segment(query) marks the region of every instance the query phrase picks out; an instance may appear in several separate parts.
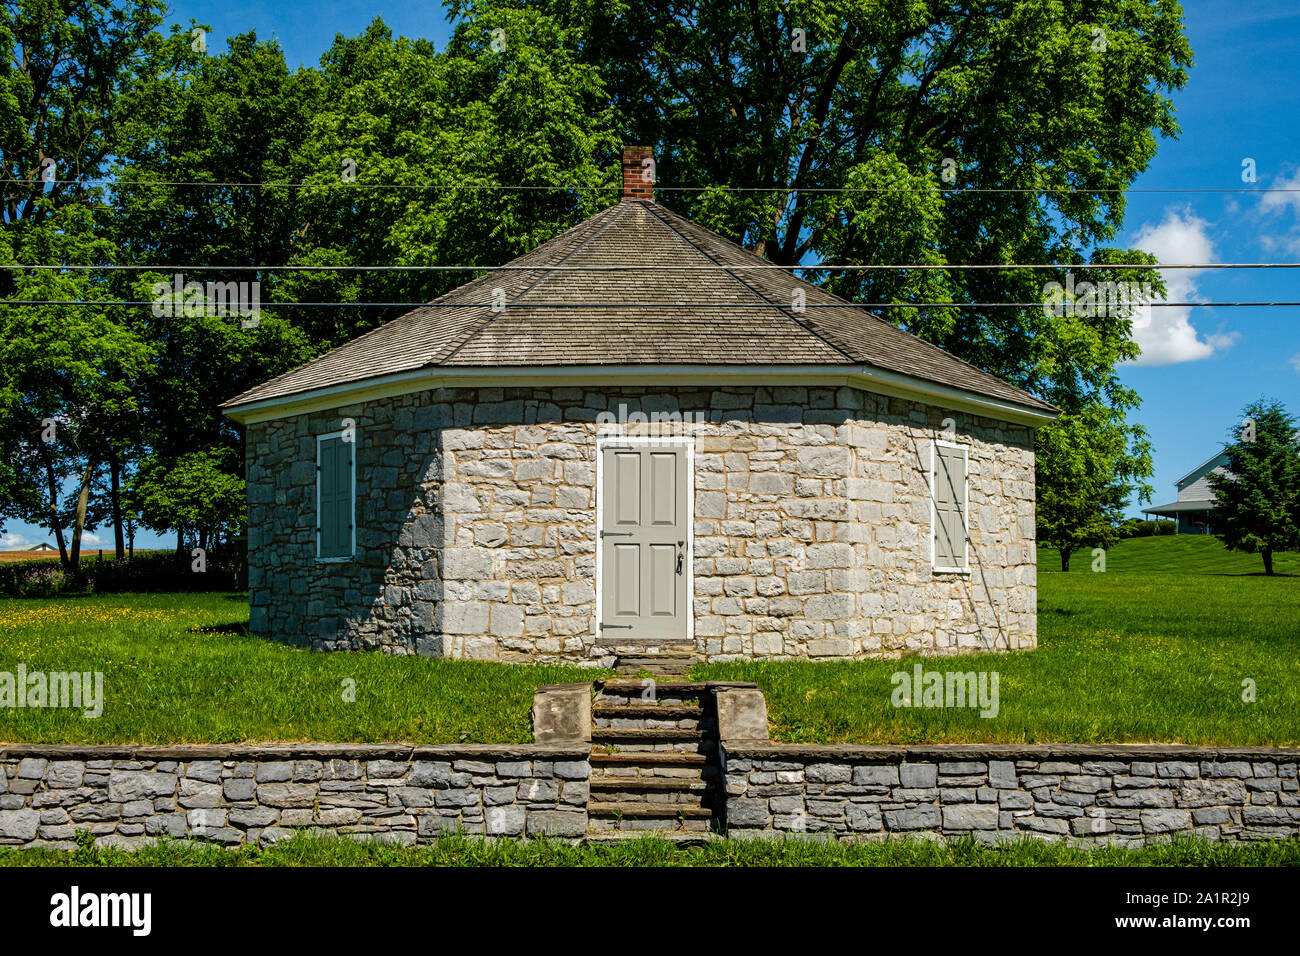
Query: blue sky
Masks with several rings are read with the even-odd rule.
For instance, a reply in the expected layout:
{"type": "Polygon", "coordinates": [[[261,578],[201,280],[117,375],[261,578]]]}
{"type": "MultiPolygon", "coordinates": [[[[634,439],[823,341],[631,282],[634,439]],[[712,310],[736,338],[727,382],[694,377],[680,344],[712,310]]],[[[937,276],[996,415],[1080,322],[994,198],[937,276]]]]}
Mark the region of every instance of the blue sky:
{"type": "MultiPolygon", "coordinates": [[[[1166,262],[1241,262],[1300,261],[1300,70],[1300,6],[1276,2],[1274,13],[1223,0],[1185,0],[1186,30],[1196,59],[1185,88],[1173,96],[1182,132],[1178,140],[1164,140],[1150,168],[1133,184],[1135,190],[1179,190],[1131,194],[1119,245],[1146,248],[1166,262]],[[1203,190],[1288,187],[1293,193],[1216,193],[1203,190]],[[1243,160],[1254,160],[1256,182],[1242,182],[1243,160]]],[[[1300,413],[1300,308],[1163,308],[1152,310],[1152,324],[1139,335],[1145,360],[1124,368],[1121,377],[1143,397],[1143,407],[1133,418],[1149,429],[1155,446],[1154,503],[1174,499],[1173,481],[1216,452],[1243,406],[1262,395],[1278,399],[1300,413]]],[[[354,36],[379,16],[398,34],[431,38],[441,49],[451,31],[441,6],[349,0],[282,0],[276,3],[187,0],[172,4],[170,21],[187,25],[191,19],[212,27],[208,49],[223,50],[227,38],[254,28],[259,37],[279,39],[291,67],[316,64],[337,33],[354,36]]],[[[1222,270],[1167,274],[1171,301],[1300,300],[1300,270],[1222,270]]],[[[0,547],[12,548],[51,538],[39,529],[9,521],[0,547]]],[[[90,548],[111,541],[111,529],[90,536],[90,548]]],[[[136,544],[147,548],[158,539],[144,532],[136,544]]]]}

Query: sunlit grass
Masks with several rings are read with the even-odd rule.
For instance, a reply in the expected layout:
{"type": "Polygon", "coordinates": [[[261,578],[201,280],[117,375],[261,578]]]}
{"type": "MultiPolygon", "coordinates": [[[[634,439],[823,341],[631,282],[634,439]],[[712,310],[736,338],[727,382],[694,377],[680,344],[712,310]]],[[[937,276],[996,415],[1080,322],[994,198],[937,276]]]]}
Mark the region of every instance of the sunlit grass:
{"type": "MultiPolygon", "coordinates": [[[[1202,561],[1238,561],[1209,537],[1134,539],[1129,557],[1111,551],[1106,572],[1039,573],[1039,649],[1011,654],[850,662],[745,662],[697,666],[693,677],[756,681],[765,690],[774,739],[801,742],[1178,742],[1212,745],[1300,745],[1300,579],[1194,570],[1202,561]],[[893,707],[891,675],[920,661],[926,669],[998,672],[999,714],[987,720],[971,709],[893,707]],[[1139,551],[1148,557],[1162,552],[1165,571],[1122,570],[1139,551]]],[[[66,743],[135,743],[291,741],[529,742],[531,694],[541,684],[590,681],[602,672],[570,666],[527,666],[362,654],[320,654],[248,636],[245,595],[167,593],[0,601],[0,670],[103,671],[106,707],[98,720],[67,709],[0,709],[0,740],[66,743]]]]}
{"type": "Polygon", "coordinates": [[[55,599],[0,600],[0,670],[14,672],[21,663],[30,671],[103,671],[105,704],[102,717],[90,719],[71,709],[0,709],[0,740],[62,743],[296,741],[531,742],[531,700],[538,685],[591,680],[597,672],[572,666],[507,665],[359,653],[321,654],[244,634],[248,614],[245,595],[212,593],[104,595],[55,599]]]}
{"type": "Polygon", "coordinates": [[[1026,840],[998,847],[983,846],[968,839],[941,844],[918,840],[846,844],[803,839],[727,840],[683,848],[653,836],[612,844],[575,844],[543,839],[486,840],[448,834],[426,845],[404,848],[389,844],[300,834],[273,847],[226,849],[205,843],[166,841],[130,852],[84,846],[72,851],[32,849],[0,849],[0,866],[255,866],[259,867],[346,866],[457,866],[461,867],[618,866],[784,867],[789,866],[1008,866],[1027,867],[1192,866],[1300,866],[1300,840],[1228,845],[1183,837],[1138,848],[1084,848],[1026,840]]]}
{"type": "MultiPolygon", "coordinates": [[[[1240,575],[1265,573],[1261,555],[1229,550],[1213,535],[1189,535],[1154,536],[1126,539],[1118,542],[1104,553],[1106,573],[1149,572],[1167,573],[1171,572],[1240,575]]],[[[1300,575],[1300,553],[1286,552],[1274,554],[1274,570],[1277,575],[1300,575]]],[[[1094,556],[1091,549],[1082,549],[1072,554],[1070,574],[1093,574],[1094,556]]],[[[1038,553],[1039,573],[1060,573],[1059,551],[1041,546],[1038,553]]]]}
{"type": "Polygon", "coordinates": [[[704,679],[755,681],[765,690],[774,738],[798,742],[1179,742],[1213,745],[1294,745],[1300,742],[1300,580],[1282,577],[1171,572],[1113,572],[1109,563],[1107,573],[1039,573],[1039,649],[1019,653],[859,662],[742,662],[696,666],[692,675],[704,679]],[[926,669],[998,672],[1000,713],[986,720],[970,709],[893,707],[891,675],[920,661],[926,669]],[[1242,700],[1253,686],[1255,702],[1242,700]]]}

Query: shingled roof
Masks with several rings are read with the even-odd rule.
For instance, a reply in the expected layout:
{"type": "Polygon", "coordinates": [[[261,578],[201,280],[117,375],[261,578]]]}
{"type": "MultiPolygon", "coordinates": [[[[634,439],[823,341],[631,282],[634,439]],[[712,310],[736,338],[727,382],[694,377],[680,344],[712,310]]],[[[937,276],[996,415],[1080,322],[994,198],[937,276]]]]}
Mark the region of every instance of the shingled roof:
{"type": "Polygon", "coordinates": [[[627,198],[508,264],[527,268],[490,272],[305,364],[241,394],[221,406],[236,415],[241,407],[304,396],[315,391],[425,370],[619,366],[862,367],[944,387],[1041,415],[1054,415],[1053,406],[859,308],[807,282],[647,199],[627,198]],[[584,268],[642,264],[656,268],[619,271],[584,268]],[[505,310],[493,311],[494,290],[504,289],[505,310]],[[802,290],[807,303],[801,311],[793,306],[796,290],[802,290]]]}

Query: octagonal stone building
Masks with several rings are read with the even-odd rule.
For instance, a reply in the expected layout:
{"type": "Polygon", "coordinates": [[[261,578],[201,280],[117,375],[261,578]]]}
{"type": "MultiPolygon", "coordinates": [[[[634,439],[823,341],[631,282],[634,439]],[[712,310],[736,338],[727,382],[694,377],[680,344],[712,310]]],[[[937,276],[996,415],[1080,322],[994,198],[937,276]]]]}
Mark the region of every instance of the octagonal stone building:
{"type": "Polygon", "coordinates": [[[621,657],[683,650],[698,658],[846,658],[1032,648],[1037,644],[1033,428],[1055,417],[1054,407],[656,205],[641,175],[648,150],[625,149],[623,198],[617,203],[531,252],[300,367],[235,397],[223,409],[246,427],[249,585],[252,631],[319,649],[368,649],[474,659],[611,663],[621,657]]]}

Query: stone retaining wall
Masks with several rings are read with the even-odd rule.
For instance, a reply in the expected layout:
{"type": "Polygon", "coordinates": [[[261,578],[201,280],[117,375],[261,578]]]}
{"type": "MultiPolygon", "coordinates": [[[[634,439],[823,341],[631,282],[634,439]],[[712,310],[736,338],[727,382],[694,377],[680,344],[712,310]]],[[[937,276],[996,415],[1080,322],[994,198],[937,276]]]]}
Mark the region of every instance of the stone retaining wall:
{"type": "Polygon", "coordinates": [[[0,750],[0,845],[72,848],[78,830],[90,830],[99,844],[133,848],[160,836],[201,838],[228,845],[272,842],[301,829],[416,844],[450,830],[494,836],[547,835],[571,838],[586,834],[590,746],[376,745],[310,745],[150,747],[11,745],[0,750]]]}
{"type": "MultiPolygon", "coordinates": [[[[270,843],[301,830],[416,844],[453,830],[487,836],[545,835],[581,839],[588,830],[590,743],[523,745],[364,745],[168,746],[146,747],[15,745],[0,748],[0,846],[71,848],[79,829],[91,832],[99,844],[133,848],[163,836],[199,838],[227,845],[270,843]]],[[[1180,833],[1229,842],[1300,836],[1300,749],[1111,745],[813,746],[730,740],[722,742],[727,833],[740,837],[798,834],[867,840],[912,836],[943,839],[970,835],[984,843],[1029,838],[1080,843],[1138,844],[1180,833]]]]}
{"type": "Polygon", "coordinates": [[[1158,746],[952,746],[906,747],[776,745],[724,743],[728,830],[731,835],[758,836],[791,833],[823,834],[843,839],[882,839],[900,836],[973,837],[983,843],[1032,837],[1053,841],[1136,844],[1178,833],[1225,841],[1287,838],[1300,833],[1300,750],[1158,746]]]}

